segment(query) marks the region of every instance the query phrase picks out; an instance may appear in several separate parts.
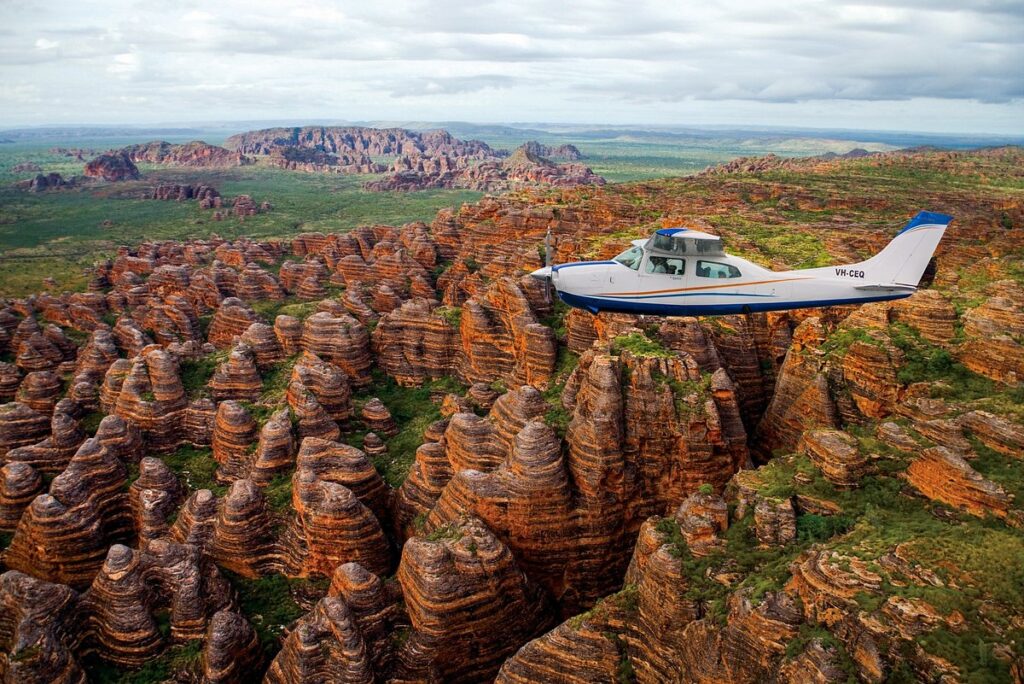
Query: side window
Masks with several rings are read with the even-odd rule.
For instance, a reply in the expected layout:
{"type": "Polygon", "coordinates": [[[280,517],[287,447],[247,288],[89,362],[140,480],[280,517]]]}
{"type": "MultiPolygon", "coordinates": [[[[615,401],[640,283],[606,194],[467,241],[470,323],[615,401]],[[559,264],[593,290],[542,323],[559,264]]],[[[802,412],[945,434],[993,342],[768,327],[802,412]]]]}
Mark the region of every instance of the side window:
{"type": "Polygon", "coordinates": [[[708,278],[733,278],[742,277],[739,269],[732,265],[715,262],[699,260],[697,263],[697,276],[708,278]]]}
{"type": "Polygon", "coordinates": [[[646,268],[646,273],[665,274],[678,276],[685,274],[685,260],[677,258],[673,258],[660,256],[651,256],[647,263],[646,268]]]}

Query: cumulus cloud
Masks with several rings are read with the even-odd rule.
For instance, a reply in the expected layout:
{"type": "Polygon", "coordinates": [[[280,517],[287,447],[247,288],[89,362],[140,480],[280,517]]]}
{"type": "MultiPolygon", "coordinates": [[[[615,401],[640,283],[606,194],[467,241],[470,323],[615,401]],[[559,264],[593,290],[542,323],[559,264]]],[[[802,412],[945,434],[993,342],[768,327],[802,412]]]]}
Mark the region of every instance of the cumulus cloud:
{"type": "Polygon", "coordinates": [[[0,79],[10,87],[33,86],[40,102],[15,106],[1,116],[48,121],[67,114],[64,101],[82,99],[74,114],[147,120],[175,118],[253,118],[259,116],[358,118],[463,118],[539,120],[539,113],[559,121],[592,120],[602,114],[623,122],[683,120],[702,115],[791,111],[826,112],[791,123],[826,126],[841,109],[872,112],[864,126],[890,127],[891,104],[926,99],[951,113],[971,110],[970,121],[951,121],[950,127],[985,126],[985,111],[1002,123],[1015,113],[1024,121],[1024,8],[1018,0],[824,0],[684,2],[665,0],[498,1],[394,0],[373,3],[324,0],[224,0],[220,2],[126,3],[100,0],[68,7],[16,2],[0,3],[0,79]]]}

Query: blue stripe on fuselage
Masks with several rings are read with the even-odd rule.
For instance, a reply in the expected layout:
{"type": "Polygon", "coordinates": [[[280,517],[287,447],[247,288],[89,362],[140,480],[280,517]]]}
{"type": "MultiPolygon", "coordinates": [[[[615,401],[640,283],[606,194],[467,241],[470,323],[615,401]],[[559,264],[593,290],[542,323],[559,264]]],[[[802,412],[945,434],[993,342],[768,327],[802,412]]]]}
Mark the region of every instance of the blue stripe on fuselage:
{"type": "Polygon", "coordinates": [[[613,261],[582,261],[556,265],[552,267],[552,272],[556,272],[563,269],[579,266],[604,265],[609,265],[617,263],[613,261]]]}
{"type": "Polygon", "coordinates": [[[566,304],[596,313],[601,311],[671,316],[693,316],[720,315],[783,310],[799,308],[812,308],[850,304],[858,304],[899,299],[911,296],[912,292],[871,297],[824,300],[812,300],[797,302],[782,300],[741,304],[711,304],[679,305],[657,304],[629,301],[604,299],[558,291],[558,295],[566,304]]]}
{"type": "Polygon", "coordinates": [[[605,295],[611,301],[641,299],[666,298],[704,296],[750,297],[771,298],[777,297],[776,295],[727,292],[705,292],[697,292],[669,294],[629,295],[605,295]]]}

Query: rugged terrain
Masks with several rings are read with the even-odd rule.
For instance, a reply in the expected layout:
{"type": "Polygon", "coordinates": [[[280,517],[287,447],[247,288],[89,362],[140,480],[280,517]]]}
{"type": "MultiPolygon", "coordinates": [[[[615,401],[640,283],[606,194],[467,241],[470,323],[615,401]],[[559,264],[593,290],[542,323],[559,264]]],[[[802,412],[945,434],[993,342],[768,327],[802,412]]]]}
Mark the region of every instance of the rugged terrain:
{"type": "Polygon", "coordinates": [[[346,174],[386,174],[383,178],[365,182],[364,188],[374,191],[402,191],[444,188],[498,191],[538,184],[560,186],[603,184],[605,180],[580,163],[557,164],[546,157],[550,156],[575,162],[581,158],[579,150],[571,145],[547,146],[530,140],[510,156],[509,151],[493,149],[482,141],[457,139],[445,130],[419,132],[398,128],[383,129],[360,127],[296,127],[257,130],[230,136],[223,147],[196,141],[184,144],[173,144],[161,141],[132,145],[103,154],[88,163],[85,174],[111,181],[138,178],[134,163],[200,168],[227,168],[258,163],[291,171],[346,174]]]}
{"type": "MultiPolygon", "coordinates": [[[[184,681],[682,682],[1019,681],[1024,677],[1024,387],[1024,153],[1018,148],[970,152],[915,151],[849,159],[750,160],[697,177],[610,186],[521,190],[441,212],[430,222],[274,239],[154,241],[126,247],[91,270],[88,291],[6,300],[0,317],[0,541],[0,679],[13,682],[184,681]],[[722,234],[732,250],[770,266],[807,266],[862,258],[882,247],[908,217],[921,208],[954,214],[928,289],[898,303],[697,320],[584,314],[552,305],[526,273],[543,263],[543,235],[551,229],[555,261],[610,256],[656,227],[686,223],[722,234]]],[[[251,140],[236,151],[264,155],[251,140]]]]}

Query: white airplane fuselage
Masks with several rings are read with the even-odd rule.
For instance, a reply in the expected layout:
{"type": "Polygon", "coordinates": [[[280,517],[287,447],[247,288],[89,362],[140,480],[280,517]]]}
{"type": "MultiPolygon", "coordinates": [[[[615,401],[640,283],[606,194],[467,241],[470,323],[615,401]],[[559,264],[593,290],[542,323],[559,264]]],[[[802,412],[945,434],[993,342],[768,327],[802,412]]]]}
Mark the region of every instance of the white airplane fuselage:
{"type": "Polygon", "coordinates": [[[877,256],[855,264],[779,272],[768,270],[744,259],[724,253],[717,237],[685,229],[659,230],[651,239],[634,241],[634,247],[611,260],[567,263],[535,271],[534,276],[549,278],[557,294],[566,304],[595,313],[603,311],[679,316],[720,315],[863,303],[904,298],[914,293],[931,256],[951,218],[947,216],[922,212],[877,256]]]}

